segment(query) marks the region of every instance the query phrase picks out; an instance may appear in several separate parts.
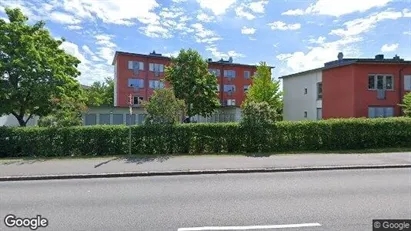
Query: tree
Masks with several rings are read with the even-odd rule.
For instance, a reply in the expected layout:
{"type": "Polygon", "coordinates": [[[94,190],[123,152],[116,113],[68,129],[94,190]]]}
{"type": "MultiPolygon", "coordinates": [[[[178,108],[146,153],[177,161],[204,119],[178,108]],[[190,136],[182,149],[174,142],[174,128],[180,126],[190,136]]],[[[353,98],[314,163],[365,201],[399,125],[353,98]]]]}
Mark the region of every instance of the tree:
{"type": "Polygon", "coordinates": [[[113,105],[114,103],[114,81],[112,78],[106,77],[108,78],[105,78],[104,82],[94,82],[90,87],[85,89],[86,96],[87,98],[87,103],[86,101],[87,106],[94,106],[109,105],[113,105]]]}
{"type": "Polygon", "coordinates": [[[403,104],[399,105],[403,107],[404,114],[409,117],[411,117],[411,92],[410,92],[406,94],[405,93],[403,100],[403,104]]]}
{"type": "Polygon", "coordinates": [[[240,122],[242,126],[248,126],[253,127],[254,130],[257,127],[264,127],[265,125],[272,124],[277,120],[277,113],[275,109],[270,105],[266,102],[262,102],[246,101],[242,106],[242,118],[241,122],[240,122]]]}
{"type": "Polygon", "coordinates": [[[52,113],[46,116],[40,118],[38,125],[42,127],[59,127],[78,126],[82,125],[82,113],[86,108],[85,102],[85,98],[79,99],[75,99],[67,97],[64,97],[60,99],[54,99],[53,102],[55,106],[52,113]]]}
{"type": "Polygon", "coordinates": [[[176,98],[172,89],[159,89],[155,90],[150,100],[143,103],[148,114],[145,121],[146,124],[173,124],[179,122],[184,110],[184,101],[176,98]]]}
{"type": "Polygon", "coordinates": [[[218,96],[216,92],[217,84],[217,80],[215,76],[209,73],[207,61],[203,60],[197,51],[191,49],[187,50],[182,49],[177,57],[171,59],[171,65],[165,69],[165,77],[166,81],[170,82],[173,88],[175,95],[178,99],[183,99],[187,108],[187,114],[190,118],[195,115],[208,116],[212,114],[220,105],[218,96]]]}
{"type": "Polygon", "coordinates": [[[280,82],[278,81],[272,80],[271,75],[271,68],[267,66],[266,62],[261,62],[257,69],[256,75],[252,77],[253,82],[248,91],[247,96],[245,102],[253,102],[257,103],[266,102],[272,108],[277,112],[277,120],[281,115],[283,105],[282,100],[282,94],[280,91],[280,82]]]}
{"type": "Polygon", "coordinates": [[[32,25],[27,24],[28,18],[18,9],[11,9],[7,8],[6,11],[10,22],[8,23],[1,19],[0,20],[0,115],[7,114],[11,114],[15,116],[21,126],[25,126],[27,122],[32,116],[37,115],[41,117],[52,113],[56,106],[53,100],[68,97],[76,100],[81,93],[80,85],[76,79],[81,73],[76,69],[80,62],[77,58],[65,53],[60,47],[64,40],[55,40],[44,27],[45,23],[42,20],[32,25]]]}

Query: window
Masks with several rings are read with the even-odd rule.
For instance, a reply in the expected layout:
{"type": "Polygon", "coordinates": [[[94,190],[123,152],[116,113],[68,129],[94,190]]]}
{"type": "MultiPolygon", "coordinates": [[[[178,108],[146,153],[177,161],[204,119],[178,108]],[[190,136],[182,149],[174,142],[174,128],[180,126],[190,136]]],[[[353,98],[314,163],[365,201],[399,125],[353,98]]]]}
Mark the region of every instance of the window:
{"type": "Polygon", "coordinates": [[[411,91],[411,75],[405,75],[404,78],[404,89],[408,91],[411,91]]]}
{"type": "Polygon", "coordinates": [[[233,70],[224,70],[224,77],[231,78],[235,78],[236,72],[233,70]]]}
{"type": "Polygon", "coordinates": [[[110,123],[110,114],[100,114],[99,117],[99,124],[104,124],[109,125],[110,123]]]}
{"type": "Polygon", "coordinates": [[[378,74],[376,75],[369,75],[368,78],[368,89],[371,90],[392,90],[394,89],[393,82],[393,76],[391,75],[384,75],[378,74]]]}
{"type": "Polygon", "coordinates": [[[164,70],[164,66],[163,64],[151,63],[149,65],[149,70],[155,72],[163,72],[164,70]]]}
{"type": "Polygon", "coordinates": [[[133,70],[137,69],[140,70],[144,70],[144,64],[143,62],[135,61],[128,61],[128,69],[133,70]]]}
{"type": "Polygon", "coordinates": [[[142,79],[128,79],[128,87],[139,88],[144,88],[144,80],[142,79]]]}
{"type": "Polygon", "coordinates": [[[307,118],[308,116],[308,115],[307,111],[304,111],[304,118],[307,118]]]}
{"type": "Polygon", "coordinates": [[[126,125],[135,125],[136,123],[136,116],[137,115],[133,114],[131,116],[130,118],[130,114],[126,114],[126,125]],[[131,117],[131,121],[130,119],[131,117]]]}
{"type": "Polygon", "coordinates": [[[394,107],[368,107],[368,117],[371,118],[389,117],[393,117],[394,115],[394,107]]]}
{"type": "Polygon", "coordinates": [[[250,77],[250,71],[244,71],[244,78],[249,79],[250,77]]]}
{"type": "Polygon", "coordinates": [[[220,85],[218,83],[216,90],[218,93],[220,90],[220,85]]]}
{"type": "Polygon", "coordinates": [[[235,106],[236,104],[235,103],[235,99],[228,99],[227,102],[227,106],[235,106]]]}
{"type": "Polygon", "coordinates": [[[322,99],[322,83],[320,82],[318,83],[317,84],[317,99],[322,99]]]}
{"type": "Polygon", "coordinates": [[[164,88],[164,83],[162,81],[156,80],[150,80],[149,83],[149,87],[153,89],[160,89],[164,88]]]}
{"type": "Polygon", "coordinates": [[[235,85],[224,85],[224,92],[235,92],[236,88],[235,90],[235,85]]]}
{"type": "Polygon", "coordinates": [[[140,96],[134,96],[133,99],[133,105],[141,105],[142,102],[144,98],[140,96]]]}
{"type": "Polygon", "coordinates": [[[218,69],[209,69],[210,74],[213,74],[217,77],[221,76],[220,75],[220,70],[218,69]]]}
{"type": "Polygon", "coordinates": [[[317,108],[317,120],[321,120],[322,118],[322,108],[317,108]]]}
{"type": "Polygon", "coordinates": [[[307,94],[308,93],[308,89],[306,88],[304,88],[304,94],[307,94]]]}
{"type": "Polygon", "coordinates": [[[96,125],[97,117],[96,119],[96,114],[86,114],[85,119],[85,125],[96,125]]]}
{"type": "Polygon", "coordinates": [[[123,114],[113,114],[113,125],[119,125],[123,124],[124,120],[123,122],[124,117],[123,119],[123,114]]]}
{"type": "Polygon", "coordinates": [[[247,93],[249,89],[250,85],[244,85],[244,92],[247,93]]]}

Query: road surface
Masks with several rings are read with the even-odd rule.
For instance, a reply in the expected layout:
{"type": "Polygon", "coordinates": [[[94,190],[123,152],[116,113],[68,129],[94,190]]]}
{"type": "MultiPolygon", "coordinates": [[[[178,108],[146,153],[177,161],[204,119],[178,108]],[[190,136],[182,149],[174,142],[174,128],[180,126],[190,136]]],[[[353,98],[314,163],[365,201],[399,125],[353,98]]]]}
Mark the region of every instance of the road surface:
{"type": "Polygon", "coordinates": [[[2,220],[0,230],[31,230],[7,228],[3,220],[7,214],[13,214],[20,218],[41,216],[48,219],[48,227],[37,230],[138,230],[149,231],[236,230],[298,230],[302,231],[337,230],[372,230],[372,219],[388,218],[395,219],[411,219],[411,169],[381,169],[373,170],[327,171],[253,174],[238,174],[154,177],[40,181],[14,182],[0,182],[0,214],[2,220]]]}

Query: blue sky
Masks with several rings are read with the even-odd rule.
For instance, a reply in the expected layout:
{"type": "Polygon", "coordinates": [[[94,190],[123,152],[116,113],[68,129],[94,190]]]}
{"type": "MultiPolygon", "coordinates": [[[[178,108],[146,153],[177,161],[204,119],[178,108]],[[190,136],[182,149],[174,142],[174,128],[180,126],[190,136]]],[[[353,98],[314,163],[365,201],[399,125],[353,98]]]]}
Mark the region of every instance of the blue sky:
{"type": "Polygon", "coordinates": [[[0,5],[0,18],[5,18],[4,7],[20,7],[33,23],[38,20],[46,20],[46,26],[56,38],[64,37],[67,41],[62,46],[65,50],[79,58],[82,62],[79,68],[82,73],[79,79],[82,84],[89,84],[113,75],[112,58],[116,50],[146,54],[154,50],[165,55],[176,55],[181,48],[192,48],[198,50],[203,57],[216,59],[233,57],[235,62],[253,64],[263,61],[276,67],[273,71],[274,77],[322,66],[324,62],[335,60],[339,51],[343,52],[346,57],[373,57],[380,52],[390,58],[397,54],[411,61],[411,0],[274,0],[116,0],[1,0],[0,5]]]}

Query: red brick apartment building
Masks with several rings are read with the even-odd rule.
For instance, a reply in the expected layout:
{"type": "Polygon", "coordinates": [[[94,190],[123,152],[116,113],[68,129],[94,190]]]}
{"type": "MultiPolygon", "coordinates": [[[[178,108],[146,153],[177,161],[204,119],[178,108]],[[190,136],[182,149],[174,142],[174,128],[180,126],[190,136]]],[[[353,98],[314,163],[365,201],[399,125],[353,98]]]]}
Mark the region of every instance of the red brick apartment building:
{"type": "MultiPolygon", "coordinates": [[[[159,88],[168,87],[168,83],[163,84],[160,80],[164,78],[165,67],[170,64],[170,58],[153,52],[148,55],[142,54],[131,53],[116,51],[113,63],[115,71],[115,101],[114,106],[121,107],[129,107],[129,95],[132,94],[133,98],[133,105],[139,106],[139,99],[144,100],[148,100],[152,95],[154,90],[159,88]]],[[[209,71],[214,74],[218,80],[218,93],[222,106],[240,106],[244,100],[247,91],[252,82],[251,77],[256,71],[256,66],[236,63],[233,63],[232,58],[227,61],[222,60],[218,61],[208,60],[209,71]]]]}
{"type": "MultiPolygon", "coordinates": [[[[168,87],[169,83],[160,81],[164,78],[165,67],[170,64],[170,58],[154,52],[147,54],[140,54],[117,51],[113,60],[115,89],[114,92],[114,103],[113,107],[107,107],[89,108],[82,118],[85,125],[104,124],[142,124],[146,113],[141,106],[141,100],[149,100],[155,89],[168,87]],[[133,113],[130,117],[129,110],[129,99],[130,93],[132,97],[133,109],[133,113]]],[[[226,61],[224,60],[214,61],[210,59],[207,60],[210,73],[216,74],[218,85],[217,90],[222,107],[209,117],[205,118],[200,116],[193,117],[192,120],[198,122],[229,122],[241,120],[241,112],[240,107],[246,96],[247,91],[252,82],[251,77],[256,71],[256,66],[236,63],[235,64],[232,58],[226,61]]]]}
{"type": "Polygon", "coordinates": [[[352,58],[344,59],[341,52],[336,61],[325,63],[323,67],[294,74],[281,77],[283,79],[284,97],[284,118],[288,120],[313,120],[333,118],[368,117],[370,118],[379,117],[402,116],[402,110],[399,105],[402,101],[403,97],[406,93],[411,91],[411,61],[407,61],[397,56],[390,58],[384,58],[384,55],[376,55],[375,58],[352,58]]]}

